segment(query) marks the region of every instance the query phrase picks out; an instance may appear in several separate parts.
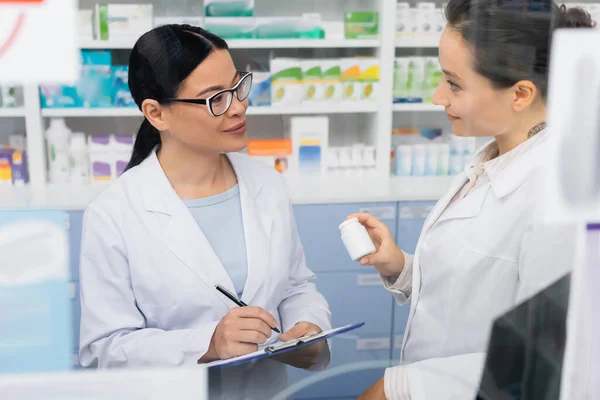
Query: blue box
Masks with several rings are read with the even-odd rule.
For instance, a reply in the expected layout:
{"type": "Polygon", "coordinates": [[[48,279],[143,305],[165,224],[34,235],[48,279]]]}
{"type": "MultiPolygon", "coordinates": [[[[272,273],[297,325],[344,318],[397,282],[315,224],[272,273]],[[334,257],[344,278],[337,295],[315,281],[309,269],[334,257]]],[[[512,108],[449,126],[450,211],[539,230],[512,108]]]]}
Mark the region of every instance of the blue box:
{"type": "Polygon", "coordinates": [[[84,103],[83,99],[79,93],[77,86],[59,85],[53,84],[55,85],[40,85],[40,102],[42,108],[76,108],[83,107],[84,103]]]}
{"type": "Polygon", "coordinates": [[[82,67],[80,79],[78,87],[84,102],[84,107],[104,108],[112,106],[112,57],[110,51],[99,51],[83,50],[81,53],[82,67]]]}
{"type": "Polygon", "coordinates": [[[112,66],[112,105],[116,107],[138,107],[132,97],[128,84],[128,66],[124,65],[112,66]]]}
{"type": "Polygon", "coordinates": [[[248,98],[248,104],[253,107],[260,106],[271,106],[271,78],[270,73],[266,72],[253,72],[253,81],[251,91],[248,98]]]}

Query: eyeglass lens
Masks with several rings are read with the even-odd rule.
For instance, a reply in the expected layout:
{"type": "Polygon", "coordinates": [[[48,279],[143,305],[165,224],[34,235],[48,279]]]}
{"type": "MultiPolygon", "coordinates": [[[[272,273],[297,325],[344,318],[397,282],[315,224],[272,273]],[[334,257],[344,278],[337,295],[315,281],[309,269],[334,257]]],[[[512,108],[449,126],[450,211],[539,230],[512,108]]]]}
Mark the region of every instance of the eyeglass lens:
{"type": "MultiPolygon", "coordinates": [[[[227,111],[231,105],[233,98],[232,92],[223,92],[212,98],[210,106],[214,115],[221,115],[227,111]]],[[[247,74],[242,80],[236,91],[236,96],[239,101],[243,101],[249,96],[252,82],[251,76],[247,74]]]]}

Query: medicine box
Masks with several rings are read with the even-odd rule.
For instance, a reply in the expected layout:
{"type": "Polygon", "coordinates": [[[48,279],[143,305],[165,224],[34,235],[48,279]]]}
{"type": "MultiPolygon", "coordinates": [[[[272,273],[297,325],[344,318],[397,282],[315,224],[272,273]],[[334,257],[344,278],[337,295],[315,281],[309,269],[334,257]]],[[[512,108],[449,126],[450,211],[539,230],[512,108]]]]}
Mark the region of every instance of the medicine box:
{"type": "Polygon", "coordinates": [[[291,117],[292,157],[290,167],[292,173],[300,175],[325,175],[327,172],[327,164],[326,155],[328,151],[329,123],[328,117],[291,117]]]}
{"type": "Polygon", "coordinates": [[[254,14],[255,0],[205,0],[204,5],[205,17],[252,17],[254,14]]]}
{"type": "Polygon", "coordinates": [[[210,18],[205,18],[204,23],[204,28],[210,32],[226,40],[235,39],[251,39],[255,36],[256,19],[252,17],[241,18],[221,17],[212,17],[210,18]]]}
{"type": "Polygon", "coordinates": [[[271,79],[271,101],[273,105],[296,105],[301,103],[303,97],[304,91],[302,76],[302,70],[299,59],[287,58],[275,58],[270,61],[271,79]]]}
{"type": "Polygon", "coordinates": [[[434,34],[437,29],[438,22],[436,12],[436,4],[432,2],[418,2],[418,14],[417,27],[416,34],[426,36],[434,34]]]}
{"type": "Polygon", "coordinates": [[[248,155],[258,159],[266,163],[274,168],[281,174],[286,175],[289,168],[289,158],[292,153],[292,142],[288,139],[257,139],[253,140],[249,140],[247,148],[248,155]]]}
{"type": "Polygon", "coordinates": [[[136,39],[153,28],[153,4],[97,4],[95,10],[95,19],[96,39],[101,40],[136,39]]]}
{"type": "Polygon", "coordinates": [[[271,72],[253,72],[252,82],[252,86],[251,91],[248,98],[249,106],[255,107],[258,106],[271,106],[271,72]]]}
{"type": "Polygon", "coordinates": [[[349,11],[344,14],[344,30],[346,39],[366,39],[377,38],[379,35],[379,12],[355,12],[349,11]]]}
{"type": "Polygon", "coordinates": [[[112,59],[110,51],[84,50],[81,53],[82,66],[80,79],[78,85],[78,91],[83,98],[84,103],[84,107],[98,107],[103,108],[112,106],[112,59]]]}

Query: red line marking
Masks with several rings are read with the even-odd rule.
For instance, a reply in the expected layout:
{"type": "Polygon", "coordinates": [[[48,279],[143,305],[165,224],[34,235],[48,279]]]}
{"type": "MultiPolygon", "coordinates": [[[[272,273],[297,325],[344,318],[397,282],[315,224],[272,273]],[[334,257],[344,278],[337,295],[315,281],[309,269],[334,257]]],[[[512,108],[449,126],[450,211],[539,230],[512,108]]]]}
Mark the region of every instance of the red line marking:
{"type": "Polygon", "coordinates": [[[20,13],[14,26],[13,29],[5,43],[0,46],[0,58],[8,51],[16,39],[22,27],[26,17],[26,13],[20,13]]]}

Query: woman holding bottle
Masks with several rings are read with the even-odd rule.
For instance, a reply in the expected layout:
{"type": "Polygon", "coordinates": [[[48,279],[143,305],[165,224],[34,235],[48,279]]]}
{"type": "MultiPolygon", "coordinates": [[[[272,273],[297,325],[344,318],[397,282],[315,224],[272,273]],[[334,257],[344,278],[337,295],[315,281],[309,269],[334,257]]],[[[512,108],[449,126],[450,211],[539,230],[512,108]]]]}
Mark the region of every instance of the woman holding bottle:
{"type": "Polygon", "coordinates": [[[384,224],[368,214],[351,215],[365,225],[377,248],[375,253],[360,260],[362,265],[374,265],[381,274],[384,286],[402,304],[410,302],[410,310],[400,359],[405,366],[387,369],[385,377],[363,395],[362,399],[405,399],[435,389],[435,381],[427,388],[421,376],[437,365],[469,378],[473,386],[482,363],[492,322],[496,317],[568,272],[573,249],[574,231],[563,227],[544,225],[541,220],[541,205],[544,195],[542,182],[548,153],[548,135],[545,128],[549,64],[552,32],[554,28],[591,27],[590,17],[580,9],[569,9],[550,3],[532,3],[532,9],[522,9],[524,3],[496,2],[481,0],[451,0],[444,6],[448,24],[440,39],[439,56],[444,78],[433,95],[433,103],[444,107],[455,134],[462,136],[488,137],[495,139],[478,152],[434,208],[426,220],[414,255],[409,255],[397,247],[390,232],[384,224]]]}

